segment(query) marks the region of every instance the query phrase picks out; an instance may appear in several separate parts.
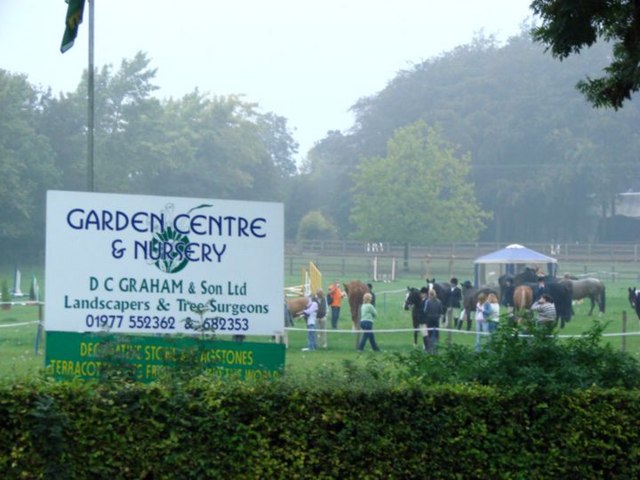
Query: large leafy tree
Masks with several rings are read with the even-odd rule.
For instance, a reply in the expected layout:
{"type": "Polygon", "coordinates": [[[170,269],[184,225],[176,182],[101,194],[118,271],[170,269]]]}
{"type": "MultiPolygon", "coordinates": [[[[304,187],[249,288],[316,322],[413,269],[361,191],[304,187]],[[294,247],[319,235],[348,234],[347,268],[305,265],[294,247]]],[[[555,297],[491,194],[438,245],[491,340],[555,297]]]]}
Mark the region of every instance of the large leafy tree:
{"type": "MultiPolygon", "coordinates": [[[[239,96],[212,96],[196,90],[178,99],[160,100],[153,96],[156,70],[150,67],[150,59],[143,53],[138,53],[132,60],[123,60],[117,70],[108,64],[96,72],[95,189],[100,191],[268,200],[283,199],[283,182],[296,170],[293,156],[298,148],[288,129],[286,119],[269,112],[261,114],[258,105],[245,101],[239,96]]],[[[86,149],[86,75],[75,92],[50,100],[47,110],[48,121],[43,125],[54,143],[58,167],[63,174],[65,188],[83,190],[87,184],[86,149]]]]}
{"type": "MultiPolygon", "coordinates": [[[[179,99],[160,100],[153,96],[155,72],[145,54],[140,53],[130,60],[123,60],[118,70],[107,65],[96,71],[95,116],[95,189],[99,191],[264,200],[283,200],[285,193],[284,184],[296,170],[293,155],[298,150],[284,118],[271,113],[262,113],[257,105],[236,96],[214,96],[202,94],[197,90],[179,99]]],[[[28,247],[35,251],[43,247],[45,193],[47,189],[85,190],[87,186],[87,72],[75,91],[54,97],[31,86],[24,77],[0,70],[0,178],[0,220],[3,224],[0,246],[5,248],[28,247]]]]}
{"type": "MultiPolygon", "coordinates": [[[[570,80],[587,72],[598,72],[611,50],[607,44],[599,44],[561,64],[545,54],[541,46],[532,42],[528,27],[501,47],[493,38],[478,37],[469,45],[465,45],[399,73],[379,94],[360,100],[353,108],[356,118],[355,126],[342,140],[339,148],[324,151],[316,160],[335,163],[346,150],[342,145],[350,145],[349,158],[357,162],[360,158],[385,155],[385,143],[397,129],[419,120],[442,127],[441,133],[444,138],[471,153],[471,175],[476,186],[475,194],[483,209],[495,213],[479,239],[499,242],[586,241],[594,230],[593,211],[611,212],[616,193],[640,186],[640,178],[635,172],[633,155],[640,139],[634,129],[640,119],[640,109],[632,102],[622,111],[593,109],[573,87],[570,80]]],[[[456,241],[468,241],[466,234],[456,241]]]]}
{"type": "Polygon", "coordinates": [[[48,140],[38,129],[44,96],[30,85],[23,75],[14,75],[0,69],[0,141],[0,220],[2,227],[0,234],[0,247],[3,251],[18,252],[25,252],[35,244],[44,240],[45,190],[59,186],[59,176],[54,166],[54,153],[48,140]]]}
{"type": "MultiPolygon", "coordinates": [[[[149,68],[150,60],[142,53],[138,53],[132,60],[122,60],[119,70],[115,70],[111,65],[106,65],[95,72],[95,155],[94,182],[96,190],[114,192],[136,192],[141,187],[136,182],[146,165],[159,163],[162,156],[166,154],[164,137],[163,112],[159,101],[151,95],[158,88],[152,83],[157,70],[149,68]]],[[[87,151],[87,71],[84,75],[75,91],[61,94],[58,98],[49,99],[43,114],[42,130],[50,139],[56,153],[56,166],[62,174],[63,181],[62,188],[73,190],[85,190],[88,184],[87,151]]]]}
{"type": "Polygon", "coordinates": [[[257,113],[256,105],[246,102],[236,96],[208,96],[196,91],[178,100],[170,100],[165,107],[165,143],[168,153],[164,163],[154,166],[149,176],[153,188],[165,194],[262,200],[277,200],[281,198],[282,182],[289,171],[288,164],[293,147],[279,147],[273,140],[275,136],[285,143],[289,141],[282,134],[287,128],[278,122],[273,123],[273,117],[264,119],[257,113]],[[278,129],[278,134],[269,131],[271,125],[278,129]]]}
{"type": "Polygon", "coordinates": [[[310,151],[301,168],[300,174],[291,178],[288,183],[287,207],[286,211],[287,237],[294,237],[302,219],[308,212],[319,210],[337,228],[338,236],[345,238],[352,229],[349,217],[349,207],[351,203],[351,188],[353,184],[352,174],[356,169],[361,156],[358,152],[353,138],[338,131],[329,131],[326,137],[317,143],[310,151]]]}
{"type": "Polygon", "coordinates": [[[353,236],[362,240],[423,244],[453,242],[463,237],[473,242],[484,227],[483,221],[490,216],[481,210],[473,194],[473,186],[468,178],[470,163],[469,155],[457,155],[455,147],[442,138],[441,132],[422,121],[399,129],[388,143],[386,156],[365,158],[360,164],[354,176],[353,198],[354,202],[351,212],[351,217],[356,229],[353,236]]]}
{"type": "Polygon", "coordinates": [[[299,145],[293,138],[292,134],[288,127],[286,118],[275,114],[271,112],[258,116],[257,123],[260,129],[260,134],[264,148],[265,148],[270,158],[270,162],[277,170],[280,177],[284,179],[296,174],[296,164],[293,156],[298,152],[299,145]]]}
{"type": "Polygon", "coordinates": [[[578,83],[578,87],[593,105],[620,108],[640,87],[640,3],[636,0],[534,0],[531,4],[532,11],[541,18],[542,24],[533,30],[534,39],[547,45],[553,55],[562,59],[593,45],[600,39],[610,42],[613,46],[612,56],[609,65],[604,68],[604,75],[598,78],[588,78],[578,83]]]}

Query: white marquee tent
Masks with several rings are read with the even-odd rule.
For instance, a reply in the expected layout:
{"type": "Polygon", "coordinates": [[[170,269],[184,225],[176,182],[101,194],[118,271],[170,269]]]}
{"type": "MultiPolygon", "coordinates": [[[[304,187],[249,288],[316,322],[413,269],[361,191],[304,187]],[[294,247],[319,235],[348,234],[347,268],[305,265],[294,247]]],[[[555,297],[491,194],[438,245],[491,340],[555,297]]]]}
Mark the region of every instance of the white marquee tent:
{"type": "Polygon", "coordinates": [[[502,249],[480,257],[474,261],[474,283],[477,288],[480,285],[497,285],[499,276],[505,273],[517,274],[527,266],[534,267],[538,267],[544,270],[550,275],[555,276],[557,272],[557,259],[548,256],[530,249],[518,244],[512,244],[502,249]]]}

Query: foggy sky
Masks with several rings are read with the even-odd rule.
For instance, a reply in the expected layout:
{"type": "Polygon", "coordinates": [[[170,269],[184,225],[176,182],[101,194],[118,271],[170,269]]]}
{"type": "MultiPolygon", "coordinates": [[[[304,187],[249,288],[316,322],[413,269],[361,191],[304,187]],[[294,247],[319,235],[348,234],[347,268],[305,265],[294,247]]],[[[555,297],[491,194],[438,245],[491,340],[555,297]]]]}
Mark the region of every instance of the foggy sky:
{"type": "MultiPolygon", "coordinates": [[[[152,68],[158,68],[155,84],[161,87],[158,97],[180,97],[198,88],[202,92],[218,95],[243,94],[246,101],[259,102],[263,112],[270,111],[287,118],[302,155],[329,130],[346,130],[354,121],[348,110],[359,98],[376,94],[400,71],[472,40],[475,34],[495,35],[501,42],[519,32],[521,23],[531,17],[528,0],[458,0],[454,2],[439,0],[271,0],[238,0],[234,2],[155,0],[95,0],[95,66],[110,64],[117,70],[123,58],[131,59],[139,51],[147,52],[152,68]]],[[[59,52],[67,6],[64,0],[0,0],[0,67],[13,73],[25,73],[32,84],[53,88],[54,93],[74,91],[88,62],[88,6],[74,47],[63,55],[59,52]]]]}

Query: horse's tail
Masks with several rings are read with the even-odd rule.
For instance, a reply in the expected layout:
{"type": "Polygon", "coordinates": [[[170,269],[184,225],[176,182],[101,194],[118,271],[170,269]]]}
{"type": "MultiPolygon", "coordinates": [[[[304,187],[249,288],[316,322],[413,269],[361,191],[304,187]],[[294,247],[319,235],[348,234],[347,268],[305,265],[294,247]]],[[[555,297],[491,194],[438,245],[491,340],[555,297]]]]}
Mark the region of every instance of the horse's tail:
{"type": "Polygon", "coordinates": [[[605,313],[606,295],[606,288],[604,284],[603,283],[602,288],[600,295],[600,309],[601,313],[605,313]]]}

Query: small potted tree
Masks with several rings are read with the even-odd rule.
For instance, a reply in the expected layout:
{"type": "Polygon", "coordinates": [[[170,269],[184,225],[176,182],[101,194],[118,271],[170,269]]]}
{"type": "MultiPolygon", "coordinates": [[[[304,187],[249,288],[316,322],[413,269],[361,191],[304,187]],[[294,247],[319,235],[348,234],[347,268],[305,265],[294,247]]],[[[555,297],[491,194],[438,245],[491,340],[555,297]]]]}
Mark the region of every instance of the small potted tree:
{"type": "Polygon", "coordinates": [[[12,299],[7,282],[3,279],[0,289],[0,299],[2,303],[2,310],[9,310],[11,307],[11,303],[12,299]]]}

